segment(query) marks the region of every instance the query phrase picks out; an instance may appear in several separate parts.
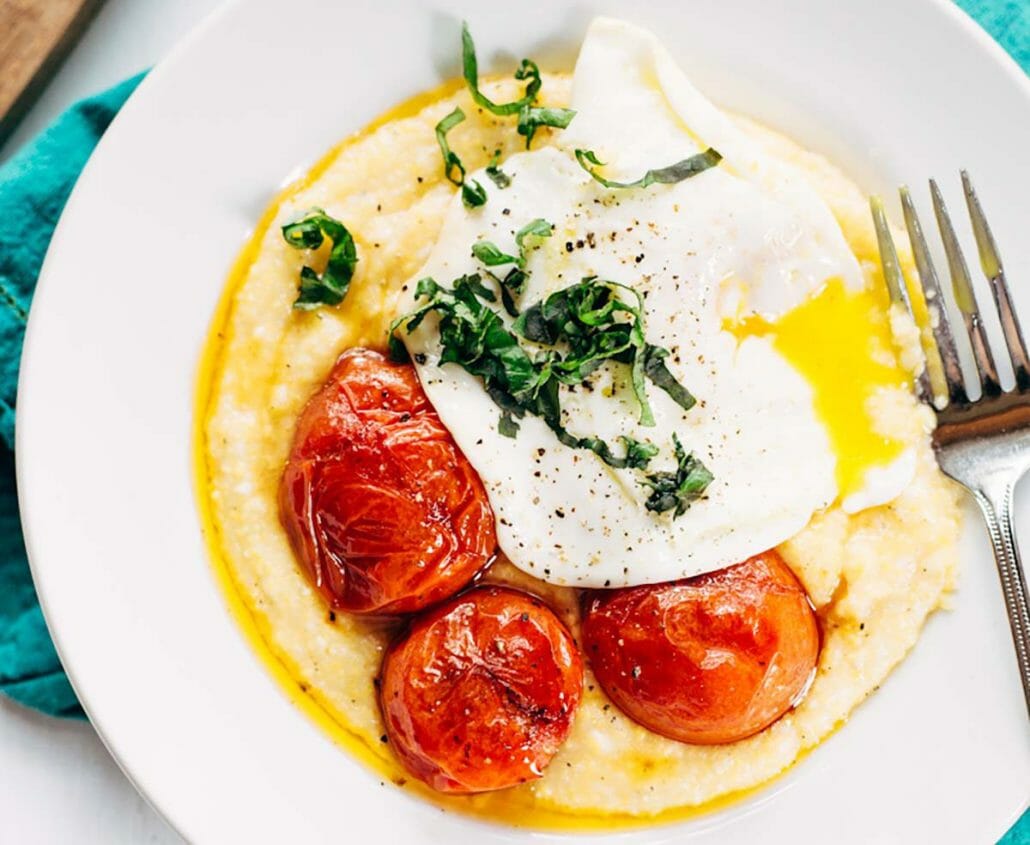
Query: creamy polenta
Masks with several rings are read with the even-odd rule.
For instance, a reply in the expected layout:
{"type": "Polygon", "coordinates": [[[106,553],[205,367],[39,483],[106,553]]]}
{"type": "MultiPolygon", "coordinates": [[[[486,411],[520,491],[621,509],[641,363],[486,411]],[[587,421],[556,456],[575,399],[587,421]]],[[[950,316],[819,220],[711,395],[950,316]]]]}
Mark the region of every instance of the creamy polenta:
{"type": "MultiPolygon", "coordinates": [[[[456,188],[444,178],[433,126],[459,104],[469,117],[449,138],[470,172],[523,147],[509,122],[484,112],[455,84],[417,98],[333,150],[310,174],[274,201],[238,262],[210,336],[202,377],[198,414],[199,493],[209,545],[235,609],[256,647],[295,698],[340,742],[392,782],[429,794],[410,780],[386,746],[374,685],[384,650],[395,632],[393,625],[330,612],[300,571],[279,518],[277,490],[298,415],[343,349],[355,346],[383,347],[403,286],[426,262],[456,188]],[[360,258],[349,294],[341,306],[304,313],[291,308],[304,256],[283,242],[279,226],[314,205],[346,223],[356,240],[360,258]]],[[[869,448],[912,449],[916,466],[912,482],[891,503],[849,515],[836,503],[779,549],[807,590],[821,623],[822,645],[816,676],[800,705],[751,739],[720,746],[692,746],[664,738],[636,724],[610,704],[589,674],[571,735],[541,779],[509,790],[465,798],[432,796],[446,806],[537,827],[600,826],[681,816],[750,790],[775,776],[833,731],[911,649],[927,616],[943,604],[954,584],[959,516],[955,490],[936,468],[929,443],[930,415],[903,389],[891,387],[867,398],[864,410],[876,421],[869,448]]],[[[867,278],[869,306],[886,311],[871,222],[863,193],[828,162],[774,133],[741,120],[769,153],[802,171],[832,209],[867,278]]],[[[485,580],[515,584],[546,599],[578,636],[578,591],[537,581],[501,559],[485,574],[485,580]]],[[[568,101],[569,77],[545,74],[543,92],[550,105],[568,101]]],[[[495,81],[486,88],[500,102],[520,95],[516,83],[495,81]]],[[[548,130],[539,131],[535,146],[549,144],[548,130]]]]}

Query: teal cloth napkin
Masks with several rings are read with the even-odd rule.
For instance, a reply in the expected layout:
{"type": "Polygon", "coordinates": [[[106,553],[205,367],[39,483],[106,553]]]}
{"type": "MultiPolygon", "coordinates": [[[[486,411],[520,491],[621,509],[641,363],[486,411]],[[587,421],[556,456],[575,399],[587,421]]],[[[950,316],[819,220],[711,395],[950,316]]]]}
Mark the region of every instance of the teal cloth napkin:
{"type": "Polygon", "coordinates": [[[14,430],[17,381],[24,327],[35,284],[53,229],[78,176],[106,127],[142,78],[140,74],[99,95],[78,102],[0,168],[0,439],[0,657],[0,691],[26,705],[56,716],[84,718],[84,714],[65,675],[47,631],[30,576],[20,527],[14,475],[14,430]]]}
{"type": "MultiPolygon", "coordinates": [[[[15,398],[22,337],[36,279],[55,224],[77,178],[104,130],[142,78],[142,73],[105,92],[75,104],[0,169],[0,439],[0,663],[0,691],[26,705],[56,716],[84,718],[83,714],[51,642],[32,585],[21,534],[15,490],[13,450],[15,398]]],[[[955,0],[971,15],[1030,73],[1030,0],[955,0]]],[[[1030,845],[1030,811],[1026,813],[998,845],[1030,845]]]]}
{"type": "Polygon", "coordinates": [[[980,24],[990,35],[1002,45],[1025,71],[1030,75],[1030,0],[955,0],[955,2],[980,24]]]}

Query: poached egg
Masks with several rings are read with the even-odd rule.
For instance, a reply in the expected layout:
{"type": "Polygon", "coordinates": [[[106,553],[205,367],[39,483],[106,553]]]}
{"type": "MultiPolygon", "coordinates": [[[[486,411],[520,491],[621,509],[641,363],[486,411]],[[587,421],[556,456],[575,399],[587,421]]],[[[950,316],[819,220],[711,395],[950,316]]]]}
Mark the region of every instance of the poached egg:
{"type": "MultiPolygon", "coordinates": [[[[454,364],[442,364],[435,315],[404,338],[430,400],[485,485],[494,511],[500,548],[516,567],[551,583],[582,587],[616,587],[675,580],[732,565],[797,535],[816,512],[839,500],[852,511],[890,500],[908,483],[915,464],[908,451],[872,448],[885,439],[870,430],[863,391],[852,391],[840,371],[842,358],[825,352],[855,342],[843,355],[867,373],[868,334],[878,303],[831,210],[797,170],[773,158],[696,89],[652,34],[620,21],[598,18],[589,30],[576,65],[571,106],[577,115],[555,145],[514,155],[502,164],[512,183],[504,190],[490,188],[488,203],[472,210],[453,200],[431,256],[419,274],[449,286],[459,276],[487,271],[471,254],[471,245],[487,240],[516,255],[515,233],[538,217],[554,225],[551,237],[537,241],[526,255],[522,308],[592,275],[633,287],[643,296],[646,340],[671,351],[665,365],[699,402],[686,412],[653,384],[647,388],[656,424],[644,427],[625,364],[606,363],[582,386],[561,388],[562,423],[577,436],[596,435],[613,444],[623,435],[661,447],[646,472],[674,470],[673,435],[715,475],[704,495],[681,516],[648,511],[641,470],[611,468],[590,451],[563,446],[541,418],[525,417],[515,438],[498,431],[499,410],[478,379],[454,364]],[[578,164],[575,149],[594,150],[607,179],[630,181],[711,147],[723,154],[720,165],[676,184],[624,189],[605,188],[578,164]]],[[[886,354],[866,382],[903,385],[908,375],[886,354]]],[[[418,306],[413,280],[401,302],[402,314],[418,306]]],[[[490,186],[483,172],[468,177],[490,186]]]]}

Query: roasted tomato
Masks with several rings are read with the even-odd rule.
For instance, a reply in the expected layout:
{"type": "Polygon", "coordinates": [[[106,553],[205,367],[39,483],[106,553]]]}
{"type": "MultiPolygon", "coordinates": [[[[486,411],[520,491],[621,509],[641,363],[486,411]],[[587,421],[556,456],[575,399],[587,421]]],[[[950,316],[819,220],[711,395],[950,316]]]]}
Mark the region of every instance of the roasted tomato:
{"type": "Polygon", "coordinates": [[[730,743],[756,733],[783,715],[805,690],[815,668],[820,642],[816,620],[804,590],[777,552],[769,551],[727,569],[676,582],[589,593],[584,602],[583,641],[590,664],[600,684],[618,707],[643,726],[671,738],[694,744],[730,743]]]}
{"type": "Polygon", "coordinates": [[[490,560],[496,548],[493,516],[481,481],[430,405],[411,365],[393,363],[377,352],[361,348],[343,352],[321,390],[311,398],[300,418],[280,488],[280,515],[296,553],[308,575],[333,608],[358,613],[394,614],[415,611],[451,596],[467,584],[490,560]]]}
{"type": "Polygon", "coordinates": [[[389,740],[397,756],[412,774],[441,792],[470,793],[507,788],[539,777],[566,738],[582,693],[583,662],[571,635],[551,610],[533,596],[505,588],[480,586],[417,618],[408,632],[391,647],[384,661],[380,686],[381,705],[389,740]]]}

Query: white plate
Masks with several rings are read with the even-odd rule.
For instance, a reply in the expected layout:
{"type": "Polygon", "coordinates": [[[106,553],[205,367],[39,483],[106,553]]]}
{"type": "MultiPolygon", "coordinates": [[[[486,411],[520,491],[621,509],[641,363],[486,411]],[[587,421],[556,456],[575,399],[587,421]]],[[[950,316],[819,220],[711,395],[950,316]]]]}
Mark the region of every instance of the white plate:
{"type": "MultiPolygon", "coordinates": [[[[187,838],[200,842],[361,840],[477,842],[526,840],[526,834],[449,815],[379,783],[296,711],[260,666],[228,615],[204,553],[191,486],[190,431],[198,353],[231,260],[284,178],[396,101],[457,73],[457,20],[469,16],[483,54],[505,67],[522,54],[568,65],[589,18],[598,11],[624,15],[659,32],[703,89],[724,105],[755,115],[841,163],[872,191],[938,174],[957,203],[957,169],[972,168],[1012,273],[1023,313],[1030,316],[1030,239],[1026,234],[1030,177],[1030,84],[1011,60],[964,16],[945,2],[894,0],[886,17],[870,0],[675,0],[636,0],[523,0],[507,3],[395,0],[361,3],[256,0],[232,4],[206,23],[147,78],[108,131],[78,183],[52,243],[32,309],[18,403],[18,460],[21,500],[33,572],[60,654],[95,726],[135,783],[187,838]]],[[[835,736],[758,799],[697,822],[620,835],[622,842],[690,841],[993,842],[1021,813],[1030,783],[1030,736],[997,580],[981,528],[971,521],[956,611],[933,617],[914,654],[835,736]]]]}

